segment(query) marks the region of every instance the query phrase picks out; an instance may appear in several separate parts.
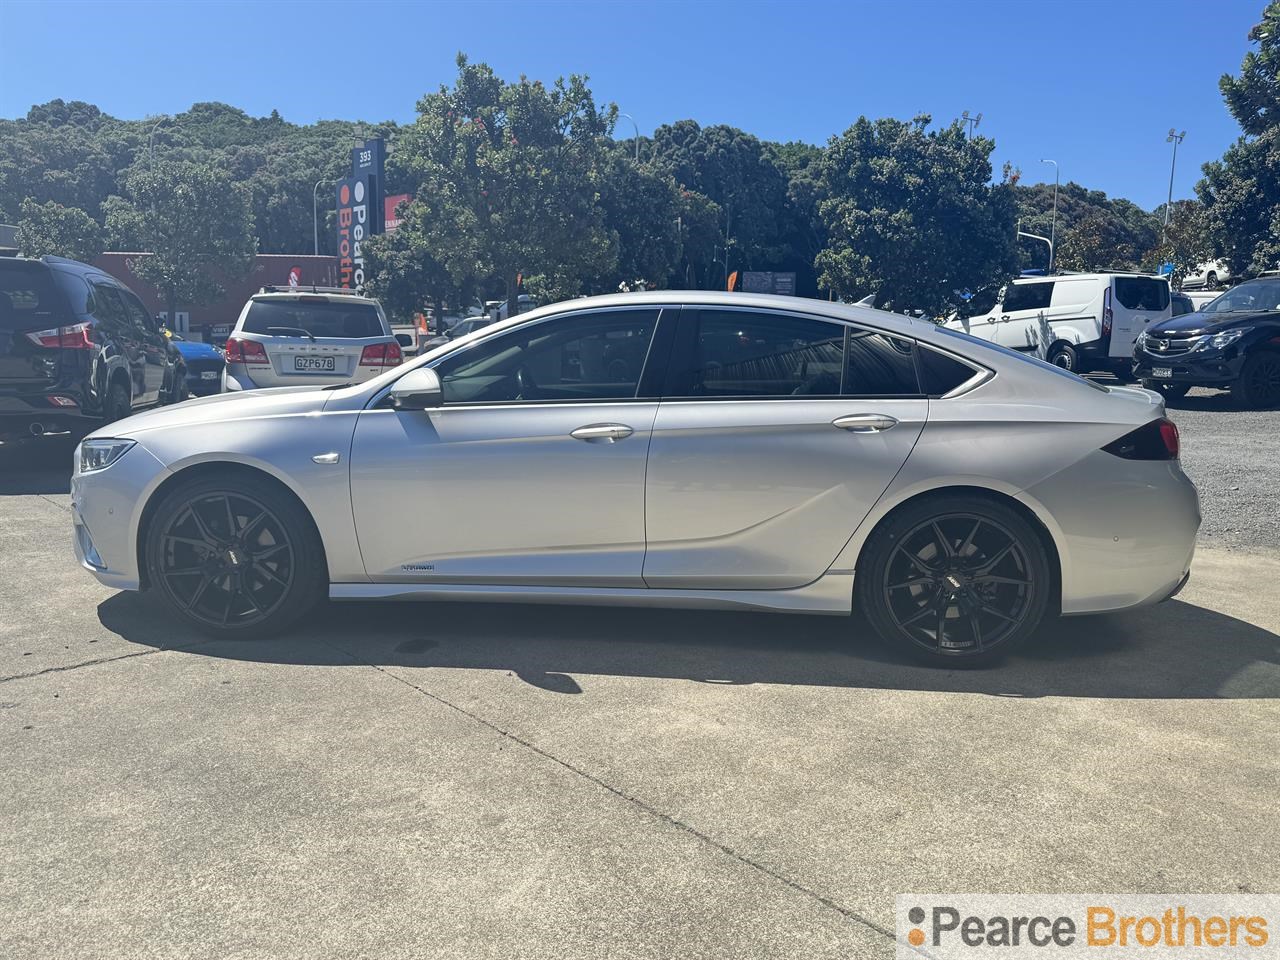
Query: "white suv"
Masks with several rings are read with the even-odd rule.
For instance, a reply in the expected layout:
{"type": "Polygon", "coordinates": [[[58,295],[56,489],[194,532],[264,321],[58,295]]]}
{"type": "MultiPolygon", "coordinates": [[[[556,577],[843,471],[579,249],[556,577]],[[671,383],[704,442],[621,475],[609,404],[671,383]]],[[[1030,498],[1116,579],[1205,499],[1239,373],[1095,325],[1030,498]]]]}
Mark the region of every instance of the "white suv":
{"type": "Polygon", "coordinates": [[[1036,354],[1061,367],[1073,371],[1110,370],[1123,377],[1129,374],[1134,344],[1139,334],[1152,324],[1172,317],[1170,286],[1165,278],[1134,274],[1083,273],[1019,279],[1007,284],[993,310],[985,316],[947,321],[947,326],[1019,351],[1036,354]]]}
{"type": "Polygon", "coordinates": [[[403,353],[378,302],[348,291],[314,288],[308,292],[265,289],[247,302],[226,344],[226,362],[223,391],[299,385],[323,385],[364,381],[403,361],[403,353]]]}

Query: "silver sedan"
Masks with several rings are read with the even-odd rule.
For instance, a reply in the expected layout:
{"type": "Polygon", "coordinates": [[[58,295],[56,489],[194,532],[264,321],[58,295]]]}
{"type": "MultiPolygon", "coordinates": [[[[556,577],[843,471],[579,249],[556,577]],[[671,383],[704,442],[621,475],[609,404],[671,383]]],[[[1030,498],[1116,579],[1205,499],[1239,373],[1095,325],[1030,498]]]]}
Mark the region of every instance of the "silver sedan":
{"type": "Polygon", "coordinates": [[[72,489],[76,552],[82,565],[107,586],[156,591],[176,615],[213,634],[245,636],[281,632],[326,596],[335,600],[429,599],[739,608],[846,615],[857,605],[885,639],[935,664],[990,662],[1028,638],[1046,616],[1117,611],[1167,599],[1188,577],[1200,516],[1196,491],[1179,466],[1177,433],[1156,393],[1098,385],[1023,355],[924,322],[859,307],[790,298],[680,291],[621,295],[554,305],[484,328],[361,384],[275,389],[201,399],[113,423],[80,444],[72,489]]]}

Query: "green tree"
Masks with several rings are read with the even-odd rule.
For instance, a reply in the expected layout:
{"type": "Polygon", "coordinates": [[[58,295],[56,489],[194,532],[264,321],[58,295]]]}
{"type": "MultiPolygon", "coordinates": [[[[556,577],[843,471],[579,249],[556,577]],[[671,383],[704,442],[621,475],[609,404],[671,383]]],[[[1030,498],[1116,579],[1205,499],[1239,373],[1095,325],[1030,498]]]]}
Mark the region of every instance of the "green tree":
{"type": "Polygon", "coordinates": [[[436,317],[444,316],[447,303],[456,308],[475,299],[475,277],[454,277],[428,250],[430,230],[423,219],[426,212],[424,205],[410,203],[403,209],[401,223],[396,231],[368,238],[364,245],[366,288],[370,295],[378,298],[390,315],[406,321],[425,307],[432,306],[436,317]]]}
{"type": "Polygon", "coordinates": [[[87,262],[98,256],[104,248],[103,230],[93,219],[81,210],[65,207],[53,201],[41,204],[30,199],[22,201],[18,223],[18,245],[23,256],[36,257],[47,255],[61,256],[87,262]]]}
{"type": "Polygon", "coordinates": [[[612,234],[612,243],[617,251],[616,263],[606,275],[595,279],[600,290],[617,289],[618,284],[643,280],[652,288],[667,286],[671,276],[677,272],[682,256],[682,226],[679,190],[670,174],[650,163],[635,164],[633,152],[615,148],[606,156],[600,183],[600,202],[606,227],[612,234]]]}
{"type": "Polygon", "coordinates": [[[1233,274],[1241,275],[1275,268],[1280,262],[1280,70],[1280,2],[1271,2],[1264,8],[1262,21],[1251,30],[1248,38],[1259,47],[1245,55],[1239,76],[1224,75],[1219,82],[1227,106],[1245,134],[1227,150],[1221,160],[1205,164],[1197,192],[1204,204],[1206,226],[1216,252],[1228,263],[1233,274]]]}
{"type": "Polygon", "coordinates": [[[185,162],[158,162],[154,169],[136,168],[126,180],[126,198],[113,198],[108,207],[108,230],[114,238],[125,240],[150,255],[138,259],[134,272],[163,292],[171,319],[179,305],[209,303],[223,294],[223,283],[248,275],[256,249],[246,191],[224,173],[208,165],[185,162]]]}
{"type": "MultiPolygon", "coordinates": [[[[1092,247],[1091,258],[1101,266],[1128,269],[1136,268],[1140,255],[1159,241],[1160,219],[1124,198],[1109,198],[1103,191],[1089,190],[1073,181],[1062,185],[1058,191],[1056,229],[1053,216],[1053,183],[1015,187],[1021,230],[1049,238],[1053,227],[1057,243],[1057,265],[1068,266],[1061,258],[1064,246],[1078,224],[1088,220],[1095,239],[1087,242],[1082,234],[1076,232],[1073,247],[1092,247]]],[[[1047,264],[1047,247],[1037,241],[1024,241],[1021,250],[1023,268],[1044,268],[1047,264]]]]}
{"type": "Polygon", "coordinates": [[[388,173],[413,186],[417,221],[421,224],[423,251],[446,270],[456,285],[474,278],[499,277],[514,306],[519,274],[588,278],[607,274],[617,262],[617,242],[605,225],[600,201],[602,169],[617,107],[598,108],[583,76],[558,79],[551,87],[523,78],[514,83],[503,82],[486,64],[471,64],[460,53],[456,84],[421,98],[416,122],[402,131],[388,173]]]}
{"type": "Polygon", "coordinates": [[[1163,239],[1146,252],[1141,261],[1141,267],[1144,271],[1154,273],[1165,263],[1173,264],[1172,284],[1180,288],[1183,278],[1200,264],[1212,258],[1212,244],[1208,234],[1204,208],[1199,202],[1191,200],[1174,201],[1168,226],[1163,239]]]}
{"type": "Polygon", "coordinates": [[[929,116],[920,116],[911,121],[861,119],[830,143],[821,162],[820,216],[829,237],[829,245],[817,258],[821,284],[847,300],[874,294],[877,302],[898,309],[921,309],[935,315],[957,305],[960,290],[976,291],[1006,279],[1016,271],[1015,202],[1008,182],[993,184],[990,157],[995,142],[983,137],[967,138],[959,122],[931,132],[929,116]]]}

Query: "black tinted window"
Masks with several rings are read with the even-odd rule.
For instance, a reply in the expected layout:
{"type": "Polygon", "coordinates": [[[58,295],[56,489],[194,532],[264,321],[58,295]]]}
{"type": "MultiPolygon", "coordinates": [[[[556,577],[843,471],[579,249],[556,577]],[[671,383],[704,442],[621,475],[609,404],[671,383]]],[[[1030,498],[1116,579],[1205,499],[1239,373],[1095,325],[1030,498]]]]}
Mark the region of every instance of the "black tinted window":
{"type": "Polygon", "coordinates": [[[39,330],[57,327],[70,322],[64,299],[56,288],[48,268],[41,264],[33,264],[0,258],[0,330],[39,330]]]}
{"type": "Polygon", "coordinates": [[[1014,311],[1047,308],[1051,302],[1054,284],[1053,280],[1033,283],[1011,284],[1007,287],[1002,307],[1002,311],[1006,313],[1014,311]]]}
{"type": "Polygon", "coordinates": [[[279,336],[306,336],[296,331],[303,330],[317,338],[365,339],[385,336],[381,320],[375,307],[368,303],[346,303],[325,301],[253,300],[241,328],[246,333],[271,335],[271,328],[279,328],[279,336]],[[282,328],[294,328],[291,333],[282,328]]]}
{"type": "Polygon", "coordinates": [[[1143,277],[1116,277],[1114,280],[1116,300],[1127,309],[1138,310],[1162,311],[1169,306],[1170,292],[1167,280],[1143,277]]]}
{"type": "Polygon", "coordinates": [[[924,392],[931,396],[941,396],[956,388],[974,376],[975,369],[947,355],[921,345],[918,350],[924,392]]]}
{"type": "Polygon", "coordinates": [[[122,301],[115,287],[104,283],[92,283],[91,307],[94,317],[106,326],[108,330],[118,333],[123,332],[127,326],[132,326],[128,318],[122,301]]]}
{"type": "Polygon", "coordinates": [[[910,342],[828,321],[789,315],[747,311],[690,310],[685,312],[682,359],[672,376],[668,392],[672,396],[713,397],[761,397],[869,395],[914,395],[918,393],[910,342]]]}
{"type": "Polygon", "coordinates": [[[575,315],[524,325],[446,357],[435,367],[442,378],[445,403],[485,403],[519,401],[580,401],[634,398],[659,313],[656,309],[607,311],[575,315]]]}
{"type": "Polygon", "coordinates": [[[129,291],[117,291],[123,303],[125,309],[134,326],[145,332],[150,332],[157,330],[157,325],[139,299],[129,291]]]}

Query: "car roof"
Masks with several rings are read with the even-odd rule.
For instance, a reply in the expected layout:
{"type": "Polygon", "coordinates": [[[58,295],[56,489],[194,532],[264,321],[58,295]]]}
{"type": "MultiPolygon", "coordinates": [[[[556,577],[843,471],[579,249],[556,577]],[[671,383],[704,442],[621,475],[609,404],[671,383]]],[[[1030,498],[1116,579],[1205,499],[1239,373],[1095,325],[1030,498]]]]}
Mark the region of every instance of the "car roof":
{"type": "Polygon", "coordinates": [[[1058,273],[1042,276],[1017,278],[1010,282],[1017,284],[1063,280],[1087,280],[1116,277],[1154,279],[1166,279],[1166,278],[1138,272],[1117,272],[1074,272],[1058,273]]]}
{"type": "Polygon", "coordinates": [[[345,303],[355,303],[377,305],[378,300],[358,294],[348,294],[300,289],[296,291],[275,291],[254,293],[249,299],[253,301],[296,301],[304,299],[310,302],[320,299],[330,302],[345,303]]]}

